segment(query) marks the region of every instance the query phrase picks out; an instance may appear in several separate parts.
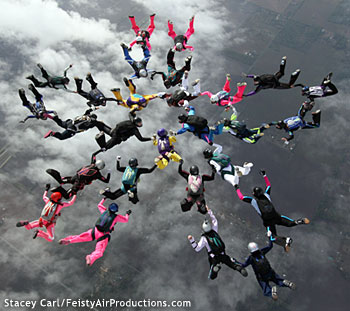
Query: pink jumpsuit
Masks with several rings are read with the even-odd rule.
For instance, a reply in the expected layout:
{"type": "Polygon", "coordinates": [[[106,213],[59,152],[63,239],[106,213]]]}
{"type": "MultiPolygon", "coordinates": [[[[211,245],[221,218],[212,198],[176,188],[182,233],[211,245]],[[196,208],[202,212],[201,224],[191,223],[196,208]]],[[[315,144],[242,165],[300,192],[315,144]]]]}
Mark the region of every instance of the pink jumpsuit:
{"type": "MultiPolygon", "coordinates": [[[[132,16],[129,17],[132,25],[132,28],[138,37],[141,33],[142,32],[137,24],[136,25],[135,18],[132,16]]],[[[149,34],[149,36],[151,36],[155,28],[154,21],[155,15],[151,15],[150,18],[150,24],[147,29],[147,31],[149,34]]],[[[146,42],[146,44],[150,52],[151,49],[151,46],[149,42],[149,40],[147,36],[146,36],[143,38],[146,42]]],[[[136,39],[130,43],[130,49],[136,42],[137,44],[137,41],[136,39]]]]}
{"type": "MultiPolygon", "coordinates": [[[[93,241],[94,239],[98,239],[102,237],[107,235],[107,233],[100,232],[96,227],[78,235],[68,236],[60,241],[66,241],[70,243],[76,243],[93,241]]],[[[86,256],[87,265],[89,263],[90,267],[98,258],[102,257],[109,241],[109,237],[97,242],[95,249],[91,254],[86,256]]],[[[127,223],[129,218],[128,214],[124,215],[126,216],[119,215],[115,218],[110,228],[110,232],[114,231],[114,227],[117,222],[127,223]]],[[[103,205],[105,199],[102,199],[98,205],[98,208],[101,214],[106,211],[107,208],[103,205]]]]}
{"type": "MultiPolygon", "coordinates": [[[[239,102],[243,99],[243,94],[246,87],[246,85],[238,85],[236,94],[233,96],[231,96],[227,99],[219,99],[218,103],[215,104],[218,106],[226,106],[235,104],[239,102]]],[[[230,81],[227,77],[226,80],[223,90],[224,91],[228,93],[231,91],[230,85],[230,81]]],[[[209,98],[213,95],[211,92],[207,91],[203,92],[199,95],[205,95],[209,96],[209,98]]],[[[219,95],[220,91],[219,93],[216,93],[219,95]]]]}
{"type": "MultiPolygon", "coordinates": [[[[187,40],[186,43],[190,38],[191,36],[194,32],[194,18],[191,18],[190,20],[189,27],[184,35],[184,38],[185,36],[187,40]]],[[[177,35],[173,29],[173,25],[169,20],[168,23],[168,30],[169,28],[168,35],[174,40],[177,35]]],[[[183,51],[186,49],[190,49],[192,52],[194,49],[193,47],[188,45],[184,42],[183,43],[183,51]]],[[[174,46],[174,50],[176,47],[177,46],[174,46]]]]}
{"type": "MultiPolygon", "coordinates": [[[[41,227],[45,226],[47,232],[44,231],[39,229],[38,232],[37,236],[38,236],[45,239],[51,243],[54,239],[54,228],[56,224],[57,219],[60,215],[60,211],[65,207],[67,207],[73,205],[76,199],[76,195],[74,195],[71,201],[64,203],[59,203],[56,209],[55,214],[52,220],[50,221],[44,220],[40,221],[40,219],[33,221],[26,225],[25,226],[26,229],[29,230],[39,227],[41,227]]],[[[50,200],[47,196],[47,191],[45,191],[43,195],[43,199],[46,205],[50,200]]]]}

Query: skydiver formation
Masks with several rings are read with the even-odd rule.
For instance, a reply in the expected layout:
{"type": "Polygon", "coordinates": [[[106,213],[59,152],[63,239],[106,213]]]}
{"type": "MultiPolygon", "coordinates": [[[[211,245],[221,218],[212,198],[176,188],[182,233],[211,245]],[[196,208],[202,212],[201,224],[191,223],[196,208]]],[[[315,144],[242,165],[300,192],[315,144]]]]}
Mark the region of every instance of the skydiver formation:
{"type": "Polygon", "coordinates": [[[129,44],[121,43],[125,59],[131,66],[134,71],[130,77],[122,79],[130,92],[128,99],[123,99],[119,88],[110,89],[115,98],[108,98],[97,88],[97,84],[89,72],[86,77],[92,89],[88,92],[82,89],[83,80],[75,76],[76,93],[67,89],[70,79],[66,75],[72,64],[66,68],[62,77],[49,75],[41,64],[37,64],[46,82],[41,82],[33,75],[26,77],[34,83],[28,86],[35,98],[35,103],[29,103],[23,88],[19,88],[19,95],[23,105],[32,112],[21,123],[33,118],[41,120],[51,119],[65,131],[59,132],[48,131],[43,138],[54,137],[60,140],[65,140],[79,133],[95,127],[100,131],[95,137],[100,149],[92,153],[90,164],[83,166],[73,176],[63,177],[59,171],[50,168],[45,171],[57,181],[57,186],[46,185],[43,197],[45,205],[39,219],[31,222],[24,220],[17,222],[16,227],[25,227],[27,230],[45,227],[46,231],[36,229],[33,238],[41,237],[52,243],[54,239],[54,228],[63,208],[73,205],[77,201],[77,193],[96,180],[109,184],[111,173],[104,177],[102,171],[106,163],[96,158],[98,154],[111,149],[134,136],[141,142],[151,141],[157,146],[159,155],[155,157],[153,166],[146,168],[139,167],[137,158],[131,157],[126,167],[121,166],[121,156],[116,156],[116,170],[123,173],[120,188],[112,192],[109,187],[99,190],[103,198],[97,206],[101,214],[93,228],[79,235],[70,235],[60,240],[59,244],[64,245],[81,242],[96,241],[95,251],[86,256],[86,264],[90,266],[103,255],[117,222],[128,222],[131,210],[127,211],[125,216],[118,214],[119,206],[117,202],[111,202],[107,208],[103,203],[108,199],[114,201],[126,194],[133,205],[139,202],[137,183],[142,174],[151,174],[156,168],[163,170],[172,165],[171,161],[178,162],[178,172],[187,182],[187,197],[179,201],[182,212],[189,212],[195,203],[201,218],[210,216],[210,221],[206,218],[202,225],[203,234],[198,242],[190,234],[187,238],[197,253],[206,246],[210,267],[208,279],[214,280],[217,276],[222,263],[246,277],[248,273],[245,268],[251,265],[265,296],[278,300],[277,287],[288,287],[295,290],[296,285],[292,282],[282,278],[273,270],[265,255],[271,250],[274,243],[283,247],[286,252],[291,250],[292,238],[277,235],[276,225],[290,227],[309,224],[310,220],[306,218],[292,219],[277,212],[270,197],[271,185],[264,169],[260,171],[266,183],[266,190],[259,187],[253,188],[253,197],[241,194],[239,183],[240,177],[250,174],[254,163],[246,162],[241,166],[231,164],[231,156],[223,154],[223,146],[214,143],[214,137],[226,132],[247,143],[254,144],[264,135],[264,131],[275,125],[277,129],[284,129],[289,135],[281,139],[286,143],[293,139],[295,130],[320,127],[321,110],[312,113],[312,122],[305,122],[305,115],[315,106],[315,100],[337,94],[338,90],[331,81],[332,73],[328,74],[319,85],[311,87],[295,83],[301,73],[300,68],[293,72],[288,83],[279,82],[284,74],[287,58],[283,55],[279,70],[276,74],[248,75],[243,76],[253,79],[256,89],[244,95],[247,83],[243,81],[237,82],[237,93],[230,95],[231,74],[226,74],[226,81],[222,90],[214,94],[209,91],[200,92],[200,78],[192,82],[193,92],[189,91],[189,72],[191,68],[192,54],[185,57],[185,65],[180,69],[176,69],[174,58],[176,53],[191,53],[195,49],[187,44],[194,31],[194,16],[190,18],[189,27],[184,35],[177,35],[174,30],[173,23],[168,20],[168,34],[174,41],[167,54],[167,73],[146,69],[151,59],[151,49],[150,38],[155,29],[155,14],[151,14],[148,29],[143,31],[136,23],[134,16],[128,16],[137,38],[129,44]],[[242,263],[226,254],[225,245],[218,232],[218,222],[213,212],[207,205],[204,195],[204,182],[212,180],[211,186],[219,181],[214,181],[216,173],[232,186],[232,200],[236,200],[233,192],[237,193],[239,199],[252,205],[263,221],[269,243],[267,247],[261,248],[254,242],[247,244],[251,255],[242,263]],[[242,122],[237,121],[237,112],[234,105],[264,89],[288,89],[301,86],[301,95],[307,97],[300,107],[296,116],[290,117],[280,121],[272,121],[250,129],[242,122]],[[161,128],[151,137],[143,137],[138,129],[143,125],[142,120],[137,114],[148,105],[149,100],[165,100],[169,107],[177,107],[185,111],[177,116],[182,128],[176,131],[161,128]],[[80,95],[87,100],[88,109],[84,114],[73,119],[62,120],[55,110],[46,110],[42,96],[35,87],[46,88],[63,89],[80,95]],[[205,142],[203,154],[211,168],[211,175],[201,174],[197,165],[192,165],[188,172],[183,169],[184,159],[174,145],[180,134],[190,132],[205,142]],[[204,95],[209,96],[211,103],[228,110],[232,109],[233,113],[230,119],[219,120],[212,125],[208,125],[208,120],[204,117],[196,115],[196,110],[193,104],[204,95]],[[118,123],[113,128],[100,121],[93,111],[106,108],[107,101],[115,101],[119,105],[129,109],[129,119],[118,123]],[[138,78],[148,78],[152,81],[157,74],[161,75],[165,89],[180,86],[172,94],[164,91],[150,92],[145,95],[136,94],[136,84],[138,78]],[[129,55],[135,45],[143,50],[144,58],[137,62],[129,55]],[[66,190],[66,184],[71,184],[70,188],[66,190]],[[111,138],[106,141],[105,134],[111,138]],[[271,281],[277,285],[271,286],[271,281]],[[63,198],[69,202],[62,202],[63,198]]]}

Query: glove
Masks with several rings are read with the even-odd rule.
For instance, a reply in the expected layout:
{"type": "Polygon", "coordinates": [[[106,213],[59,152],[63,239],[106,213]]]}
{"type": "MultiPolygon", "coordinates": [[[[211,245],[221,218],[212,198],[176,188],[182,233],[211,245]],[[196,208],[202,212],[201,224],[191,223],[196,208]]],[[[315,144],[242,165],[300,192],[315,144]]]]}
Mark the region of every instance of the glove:
{"type": "Polygon", "coordinates": [[[118,162],[119,161],[121,160],[121,156],[117,156],[116,158],[118,162]]]}
{"type": "Polygon", "coordinates": [[[157,136],[157,134],[153,134],[152,137],[153,140],[156,140],[157,136]]]}
{"type": "Polygon", "coordinates": [[[269,229],[267,232],[267,237],[269,237],[269,239],[272,235],[272,233],[269,229]]]}
{"type": "Polygon", "coordinates": [[[174,136],[178,134],[174,131],[170,130],[169,129],[169,134],[170,136],[174,136]]]}
{"type": "Polygon", "coordinates": [[[266,171],[262,169],[261,168],[260,173],[263,177],[264,176],[266,175],[266,171]]]}
{"type": "Polygon", "coordinates": [[[184,162],[184,160],[182,159],[178,162],[181,164],[185,163],[184,162]]]}
{"type": "Polygon", "coordinates": [[[164,98],[164,97],[166,94],[166,92],[160,92],[156,95],[160,98],[164,98]]]}
{"type": "Polygon", "coordinates": [[[129,215],[133,212],[130,210],[129,210],[125,213],[128,215],[129,215]]]}
{"type": "Polygon", "coordinates": [[[235,190],[238,190],[239,189],[239,185],[237,184],[234,186],[235,190]]]}
{"type": "Polygon", "coordinates": [[[46,184],[45,189],[47,192],[50,188],[50,184],[46,184]]]}

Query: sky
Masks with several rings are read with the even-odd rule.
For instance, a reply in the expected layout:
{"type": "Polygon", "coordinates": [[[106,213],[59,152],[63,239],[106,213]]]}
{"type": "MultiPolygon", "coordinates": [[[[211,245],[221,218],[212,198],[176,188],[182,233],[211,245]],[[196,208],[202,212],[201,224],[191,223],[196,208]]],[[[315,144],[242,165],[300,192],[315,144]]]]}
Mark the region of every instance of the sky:
{"type": "MultiPolygon", "coordinates": [[[[175,7],[171,1],[104,1],[3,0],[0,15],[0,89],[2,93],[0,108],[0,177],[1,193],[0,252],[1,273],[0,294],[1,304],[5,299],[88,298],[191,300],[191,310],[346,310],[349,287],[349,220],[348,206],[350,186],[347,172],[350,168],[348,131],[349,109],[349,21],[346,13],[350,8],[348,1],[301,0],[227,1],[177,1],[175,7]],[[134,15],[140,27],[147,27],[151,13],[156,13],[155,30],[151,38],[152,56],[147,68],[166,71],[166,54],[173,42],[167,34],[167,20],[172,19],[176,33],[186,32],[190,16],[195,15],[195,32],[188,43],[196,49],[175,54],[176,65],[181,66],[188,54],[193,56],[190,80],[201,79],[202,91],[218,92],[224,85],[226,72],[232,75],[231,89],[234,93],[236,83],[247,81],[247,91],[253,89],[252,81],[242,77],[242,72],[256,74],[277,72],[281,56],[287,55],[286,75],[281,81],[287,81],[294,69],[301,68],[299,83],[316,86],[328,72],[333,72],[333,81],[340,92],[335,96],[318,100],[314,109],[322,109],[321,128],[296,132],[294,141],[286,147],[280,139],[285,134],[271,127],[257,145],[249,145],[224,133],[215,139],[236,164],[241,165],[246,161],[255,163],[251,173],[240,180],[241,193],[249,194],[254,186],[264,186],[259,170],[264,167],[272,184],[272,199],[278,212],[293,218],[308,217],[311,225],[291,228],[278,228],[279,233],[293,237],[292,251],[287,254],[276,245],[268,255],[271,265],[279,274],[296,283],[296,291],[280,288],[277,303],[263,296],[251,267],[247,279],[224,266],[215,281],[208,280],[209,266],[206,251],[194,252],[187,240],[189,233],[199,240],[204,217],[194,209],[186,213],[181,213],[180,202],[186,195],[186,181],[177,174],[177,163],[172,163],[164,170],[142,177],[138,187],[140,202],[133,206],[124,196],[117,200],[122,214],[129,209],[133,211],[128,224],[117,224],[104,256],[87,268],[84,257],[94,250],[95,242],[61,246],[58,240],[70,234],[80,234],[93,226],[99,214],[97,205],[102,198],[98,192],[106,185],[97,181],[85,188],[79,195],[75,204],[63,211],[55,230],[55,242],[49,243],[40,239],[32,240],[32,232],[14,226],[21,219],[37,220],[43,206],[42,195],[46,183],[55,183],[44,170],[54,168],[66,175],[71,175],[80,167],[89,163],[91,154],[98,149],[94,137],[99,132],[95,128],[64,141],[42,137],[49,130],[59,130],[52,120],[28,120],[25,125],[18,123],[28,114],[18,96],[18,88],[24,88],[29,99],[33,100],[25,77],[31,74],[40,77],[39,62],[51,73],[60,74],[71,63],[69,88],[75,90],[74,75],[83,78],[90,72],[106,96],[112,96],[110,89],[120,87],[124,98],[129,94],[122,78],[132,75],[132,68],[124,61],[120,42],[130,43],[135,38],[127,15],[134,15]]],[[[251,206],[240,201],[231,186],[217,175],[214,181],[206,184],[205,199],[219,221],[219,232],[227,247],[227,254],[241,261],[248,256],[247,244],[255,240],[262,248],[267,242],[261,220],[251,206]]],[[[298,89],[285,90],[265,90],[236,104],[239,119],[251,127],[295,115],[303,100],[298,89]]],[[[141,167],[151,167],[158,150],[149,142],[142,143],[132,138],[98,157],[107,163],[103,174],[111,173],[110,188],[117,189],[120,185],[121,174],[114,169],[116,156],[122,156],[122,166],[132,157],[137,157],[141,167]]],[[[139,130],[147,138],[161,128],[178,130],[177,116],[183,110],[168,107],[164,101],[157,99],[139,114],[145,125],[139,130]]],[[[41,89],[47,109],[55,109],[63,120],[84,114],[87,107],[84,98],[61,90],[41,89]]],[[[177,136],[176,149],[184,159],[184,169],[197,164],[201,173],[210,173],[210,168],[201,154],[207,145],[189,133],[177,136]]],[[[204,96],[192,101],[198,115],[205,117],[213,124],[227,115],[204,96]]],[[[127,119],[128,110],[111,102],[107,106],[96,111],[98,118],[110,126],[127,119]]],[[[142,95],[165,91],[160,78],[136,80],[135,84],[142,95]]],[[[136,59],[142,58],[141,49],[134,47],[131,55],[136,59]]],[[[89,84],[84,80],[83,88],[88,90],[89,84]]]]}

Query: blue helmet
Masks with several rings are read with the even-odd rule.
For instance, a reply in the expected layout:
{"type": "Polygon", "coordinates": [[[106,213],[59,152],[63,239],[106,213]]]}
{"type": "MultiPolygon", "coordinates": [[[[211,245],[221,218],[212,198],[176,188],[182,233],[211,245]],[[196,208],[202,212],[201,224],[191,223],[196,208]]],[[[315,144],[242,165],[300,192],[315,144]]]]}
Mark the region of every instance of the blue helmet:
{"type": "Polygon", "coordinates": [[[167,136],[168,134],[168,132],[163,128],[159,129],[157,132],[158,136],[162,138],[167,136]]]}
{"type": "Polygon", "coordinates": [[[307,93],[309,91],[309,87],[308,86],[304,86],[302,89],[302,93],[307,93]]]}
{"type": "Polygon", "coordinates": [[[108,210],[112,213],[117,213],[119,209],[118,205],[115,203],[111,203],[108,208],[108,210]]]}

